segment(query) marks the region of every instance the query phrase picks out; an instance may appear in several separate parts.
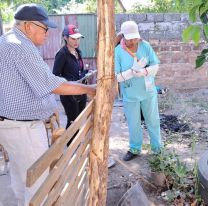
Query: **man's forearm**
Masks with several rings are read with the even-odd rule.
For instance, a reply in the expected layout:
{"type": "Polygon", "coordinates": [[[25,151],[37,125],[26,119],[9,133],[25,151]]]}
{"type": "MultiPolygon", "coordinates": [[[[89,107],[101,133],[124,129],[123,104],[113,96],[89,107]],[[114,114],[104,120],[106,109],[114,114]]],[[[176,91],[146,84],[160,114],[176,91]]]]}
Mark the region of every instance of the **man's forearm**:
{"type": "Polygon", "coordinates": [[[96,91],[96,86],[94,85],[87,85],[74,82],[66,82],[62,84],[59,87],[52,91],[54,92],[51,93],[62,95],[79,95],[84,94],[95,95],[96,91]]]}

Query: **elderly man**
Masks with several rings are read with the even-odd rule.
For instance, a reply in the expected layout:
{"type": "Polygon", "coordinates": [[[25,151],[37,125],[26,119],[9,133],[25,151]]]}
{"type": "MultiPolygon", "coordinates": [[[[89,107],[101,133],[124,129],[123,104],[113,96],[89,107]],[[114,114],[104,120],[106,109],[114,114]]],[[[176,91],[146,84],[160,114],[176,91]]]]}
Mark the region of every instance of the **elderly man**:
{"type": "Polygon", "coordinates": [[[120,45],[117,46],[115,50],[115,67],[117,79],[120,84],[121,93],[123,97],[124,111],[127,120],[129,131],[129,150],[126,154],[123,159],[124,161],[128,161],[136,157],[141,152],[143,139],[142,135],[141,118],[141,111],[142,111],[148,131],[150,138],[151,147],[152,151],[156,153],[160,151],[162,145],[161,141],[160,126],[160,122],[158,109],[157,92],[154,81],[154,77],[158,71],[158,67],[159,61],[155,53],[149,43],[141,39],[138,29],[137,24],[133,21],[125,21],[121,26],[121,33],[123,36],[120,45]]]}
{"type": "MultiPolygon", "coordinates": [[[[34,4],[24,4],[19,7],[14,15],[15,21],[14,27],[7,33],[0,37],[0,114],[0,142],[9,153],[10,163],[11,185],[20,206],[28,205],[31,198],[36,188],[30,189],[26,187],[26,171],[47,149],[47,140],[46,131],[43,122],[46,119],[54,112],[56,104],[53,94],[70,95],[86,94],[95,95],[95,85],[85,85],[68,82],[63,78],[53,75],[49,68],[40,55],[37,46],[42,46],[48,36],[48,29],[57,27],[54,23],[49,21],[47,13],[41,6],[34,4]]],[[[43,181],[40,178],[40,183],[43,181]]]]}

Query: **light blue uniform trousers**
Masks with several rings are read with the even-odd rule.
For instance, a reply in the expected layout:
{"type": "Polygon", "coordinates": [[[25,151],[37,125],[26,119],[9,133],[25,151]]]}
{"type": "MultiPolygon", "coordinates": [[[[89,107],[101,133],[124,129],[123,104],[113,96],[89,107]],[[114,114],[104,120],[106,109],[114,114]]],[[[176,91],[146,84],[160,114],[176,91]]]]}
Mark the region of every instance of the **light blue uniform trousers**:
{"type": "Polygon", "coordinates": [[[140,107],[142,111],[145,121],[149,135],[150,139],[151,149],[154,153],[160,151],[161,145],[160,123],[158,108],[157,94],[153,94],[153,95],[141,101],[133,102],[124,102],[124,112],[127,119],[127,122],[129,130],[129,137],[130,135],[129,141],[130,151],[134,153],[140,153],[142,148],[143,136],[143,134],[141,124],[141,114],[140,107]]]}

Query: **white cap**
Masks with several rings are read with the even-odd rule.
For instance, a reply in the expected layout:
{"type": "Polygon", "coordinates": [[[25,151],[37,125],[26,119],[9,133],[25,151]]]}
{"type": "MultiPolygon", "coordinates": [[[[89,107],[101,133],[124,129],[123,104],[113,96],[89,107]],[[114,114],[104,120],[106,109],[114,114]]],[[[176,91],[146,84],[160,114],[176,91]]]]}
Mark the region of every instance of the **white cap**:
{"type": "Polygon", "coordinates": [[[133,21],[127,21],[123,23],[122,22],[121,29],[121,33],[124,35],[125,39],[129,40],[132,39],[140,38],[140,35],[138,29],[138,25],[133,21]]]}

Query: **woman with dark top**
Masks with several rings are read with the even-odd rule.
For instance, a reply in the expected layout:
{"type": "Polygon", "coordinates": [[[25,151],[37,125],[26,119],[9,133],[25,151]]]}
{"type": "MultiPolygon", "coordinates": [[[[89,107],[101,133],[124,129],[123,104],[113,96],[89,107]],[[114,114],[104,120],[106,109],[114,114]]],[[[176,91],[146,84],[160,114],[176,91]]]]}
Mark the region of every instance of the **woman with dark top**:
{"type": "MultiPolygon", "coordinates": [[[[64,42],[64,46],[58,51],[55,57],[55,60],[53,69],[53,73],[58,76],[66,78],[69,81],[76,81],[80,79],[85,76],[86,71],[84,71],[84,67],[83,62],[81,55],[81,51],[78,49],[80,42],[80,38],[84,38],[85,37],[81,34],[79,32],[75,25],[70,24],[66,26],[65,27],[62,33],[62,37],[64,42]]],[[[66,130],[69,126],[73,122],[86,106],[86,100],[87,98],[85,94],[83,95],[76,95],[60,96],[60,99],[63,106],[66,114],[67,116],[67,121],[66,130]]]]}

